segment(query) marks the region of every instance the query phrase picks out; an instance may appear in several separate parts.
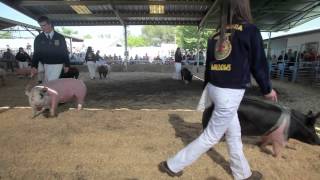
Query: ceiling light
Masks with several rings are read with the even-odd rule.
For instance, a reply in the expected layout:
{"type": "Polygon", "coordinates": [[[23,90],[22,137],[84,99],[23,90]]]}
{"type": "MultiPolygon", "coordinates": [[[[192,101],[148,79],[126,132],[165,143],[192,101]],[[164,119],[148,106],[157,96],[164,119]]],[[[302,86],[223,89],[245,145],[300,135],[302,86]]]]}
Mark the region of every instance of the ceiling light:
{"type": "Polygon", "coordinates": [[[149,5],[149,8],[150,14],[164,14],[164,5],[149,5]]]}
{"type": "Polygon", "coordinates": [[[82,5],[70,5],[71,8],[79,14],[92,14],[92,12],[86,7],[88,6],[82,5]]]}

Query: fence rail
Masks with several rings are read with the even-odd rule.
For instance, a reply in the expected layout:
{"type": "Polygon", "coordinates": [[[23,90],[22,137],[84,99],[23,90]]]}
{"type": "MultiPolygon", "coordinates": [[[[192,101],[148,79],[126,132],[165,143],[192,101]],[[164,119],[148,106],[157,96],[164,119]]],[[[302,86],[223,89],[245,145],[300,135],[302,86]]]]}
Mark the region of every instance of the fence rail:
{"type": "Polygon", "coordinates": [[[320,87],[320,60],[311,62],[304,61],[296,62],[283,61],[279,63],[270,64],[270,74],[272,79],[276,79],[295,83],[299,83],[320,87]]]}

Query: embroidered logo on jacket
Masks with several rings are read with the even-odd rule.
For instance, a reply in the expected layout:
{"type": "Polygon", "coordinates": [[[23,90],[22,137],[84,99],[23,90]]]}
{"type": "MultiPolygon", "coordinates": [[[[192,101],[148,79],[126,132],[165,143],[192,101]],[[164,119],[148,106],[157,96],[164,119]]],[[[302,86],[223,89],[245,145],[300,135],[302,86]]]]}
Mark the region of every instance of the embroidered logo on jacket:
{"type": "Polygon", "coordinates": [[[220,43],[220,39],[217,41],[216,42],[215,49],[215,53],[214,53],[216,61],[217,60],[222,60],[227,58],[230,54],[232,50],[232,46],[231,43],[227,37],[222,41],[224,42],[220,43]]]}
{"type": "Polygon", "coordinates": [[[54,40],[54,45],[56,46],[60,46],[60,41],[58,40],[54,40]]]}
{"type": "Polygon", "coordinates": [[[231,64],[212,64],[211,66],[211,70],[214,71],[231,71],[231,64]]]}

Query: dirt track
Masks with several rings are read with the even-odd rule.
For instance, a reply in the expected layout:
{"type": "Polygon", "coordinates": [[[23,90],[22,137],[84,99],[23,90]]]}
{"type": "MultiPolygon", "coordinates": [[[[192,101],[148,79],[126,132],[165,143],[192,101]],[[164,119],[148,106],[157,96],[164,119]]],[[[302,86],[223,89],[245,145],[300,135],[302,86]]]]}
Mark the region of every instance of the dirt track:
{"type": "MultiPolygon", "coordinates": [[[[73,104],[65,104],[59,107],[59,114],[57,118],[45,118],[41,116],[31,120],[31,109],[25,109],[13,108],[0,110],[0,179],[132,179],[171,179],[157,170],[157,164],[172,155],[195,138],[201,130],[200,119],[201,113],[193,111],[183,111],[186,109],[195,110],[201,91],[201,81],[194,81],[191,85],[186,85],[179,81],[175,81],[170,78],[171,74],[134,72],[128,73],[113,72],[108,80],[99,80],[89,81],[86,73],[80,76],[86,83],[89,89],[85,107],[104,109],[99,111],[89,110],[78,111],[69,109],[73,104]],[[117,108],[127,108],[133,110],[114,110],[117,108]]],[[[255,145],[257,138],[244,138],[244,151],[253,169],[261,171],[266,179],[305,179],[316,180],[320,179],[320,147],[306,144],[293,140],[289,140],[289,148],[283,149],[281,157],[275,159],[269,154],[263,152],[255,145]]],[[[184,174],[180,179],[232,179],[229,168],[226,144],[222,141],[190,167],[186,168],[184,174]]],[[[296,85],[274,82],[274,86],[279,90],[281,103],[302,111],[306,113],[309,109],[316,112],[320,110],[319,99],[319,89],[296,85]]],[[[27,80],[9,76],[8,86],[0,87],[0,106],[28,106],[27,98],[24,94],[23,89],[27,80]]],[[[246,95],[255,96],[259,93],[257,89],[250,89],[246,95]]]]}

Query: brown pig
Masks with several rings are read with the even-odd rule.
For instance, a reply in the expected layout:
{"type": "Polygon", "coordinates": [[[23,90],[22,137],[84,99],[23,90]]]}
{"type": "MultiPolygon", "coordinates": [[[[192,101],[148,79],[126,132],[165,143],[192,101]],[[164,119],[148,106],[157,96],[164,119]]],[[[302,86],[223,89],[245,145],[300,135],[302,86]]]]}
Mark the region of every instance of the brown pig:
{"type": "Polygon", "coordinates": [[[33,117],[35,117],[39,111],[40,113],[46,109],[50,109],[50,116],[56,116],[57,107],[59,103],[64,103],[76,100],[78,111],[82,108],[86,94],[87,89],[85,85],[82,80],[75,79],[71,78],[65,78],[63,79],[59,79],[50,81],[46,83],[35,86],[30,90],[26,90],[26,95],[28,96],[29,102],[33,112],[33,117]]]}

